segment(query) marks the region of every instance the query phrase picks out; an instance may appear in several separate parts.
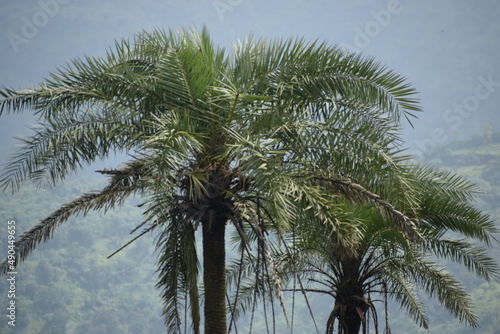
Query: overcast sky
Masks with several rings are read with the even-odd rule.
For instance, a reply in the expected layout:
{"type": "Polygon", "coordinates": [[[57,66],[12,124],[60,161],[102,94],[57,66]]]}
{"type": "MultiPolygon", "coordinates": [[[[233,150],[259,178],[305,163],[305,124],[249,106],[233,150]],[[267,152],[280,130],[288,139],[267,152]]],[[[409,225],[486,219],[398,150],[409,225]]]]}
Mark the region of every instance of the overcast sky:
{"type": "MultiPolygon", "coordinates": [[[[408,0],[303,1],[299,0],[280,1],[276,0],[190,0],[182,1],[160,0],[28,0],[10,1],[2,0],[0,7],[0,85],[16,88],[26,88],[37,84],[57,67],[62,67],[70,58],[102,55],[115,39],[127,38],[144,29],[160,28],[175,29],[207,26],[214,40],[220,44],[229,46],[231,40],[251,34],[272,38],[277,37],[302,36],[310,40],[318,39],[375,57],[388,66],[404,75],[420,93],[419,97],[424,111],[414,123],[414,128],[405,128],[404,135],[412,152],[420,154],[434,146],[479,133],[488,123],[499,131],[500,79],[500,0],[471,1],[467,0],[414,1],[408,0]]],[[[5,161],[5,156],[14,146],[13,136],[26,132],[26,116],[0,116],[0,161],[5,161]]]]}

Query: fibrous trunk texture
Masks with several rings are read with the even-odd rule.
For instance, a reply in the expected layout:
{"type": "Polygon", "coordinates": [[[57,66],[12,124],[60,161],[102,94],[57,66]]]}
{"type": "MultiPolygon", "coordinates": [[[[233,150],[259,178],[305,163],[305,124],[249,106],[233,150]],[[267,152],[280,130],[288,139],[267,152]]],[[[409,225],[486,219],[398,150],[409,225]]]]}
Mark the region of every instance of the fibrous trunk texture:
{"type": "Polygon", "coordinates": [[[226,306],[225,295],[226,291],[225,276],[225,219],[215,219],[210,222],[206,221],[203,224],[203,234],[204,274],[205,302],[204,306],[205,324],[205,334],[227,334],[226,323],[226,306]]]}

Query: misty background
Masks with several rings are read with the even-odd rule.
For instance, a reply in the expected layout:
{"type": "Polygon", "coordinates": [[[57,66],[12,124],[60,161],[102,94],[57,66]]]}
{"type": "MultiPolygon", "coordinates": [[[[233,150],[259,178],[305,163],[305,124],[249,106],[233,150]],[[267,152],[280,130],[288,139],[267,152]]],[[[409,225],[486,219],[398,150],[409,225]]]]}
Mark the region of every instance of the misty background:
{"type": "MultiPolygon", "coordinates": [[[[479,134],[499,132],[500,128],[500,21],[500,2],[496,0],[469,1],[465,0],[416,1],[406,0],[359,0],[341,1],[323,0],[315,1],[293,0],[187,0],[183,1],[161,0],[30,0],[13,1],[0,0],[0,85],[17,89],[29,88],[37,85],[72,58],[104,55],[117,39],[129,39],[142,30],[161,28],[176,30],[205,25],[216,43],[229,49],[232,41],[252,35],[267,38],[304,37],[307,41],[319,40],[373,57],[404,76],[418,91],[423,111],[412,121],[413,127],[405,123],[402,130],[408,151],[421,158],[440,158],[435,148],[469,139],[479,134]]],[[[57,189],[35,192],[30,188],[14,196],[3,194],[12,203],[22,203],[21,199],[36,204],[27,214],[22,206],[8,207],[0,201],[0,221],[19,217],[19,233],[33,225],[62,203],[90,189],[85,186],[96,181],[83,178],[71,186],[63,185],[60,196],[57,189]]],[[[27,112],[21,115],[1,115],[0,120],[0,163],[6,163],[9,154],[14,152],[17,142],[13,137],[30,133],[29,128],[36,120],[27,112]]],[[[114,246],[95,244],[92,248],[104,250],[104,257],[128,239],[127,232],[140,219],[140,215],[126,217],[117,215],[125,224],[114,246]]],[[[71,248],[81,235],[64,229],[44,248],[56,252],[58,245],[71,248]],[[67,240],[57,239],[58,235],[68,236],[67,240]]],[[[152,252],[150,248],[133,253],[137,261],[151,262],[151,272],[141,272],[139,278],[150,277],[154,271],[154,259],[143,260],[152,252]]],[[[79,260],[80,255],[67,252],[57,265],[61,267],[79,260]]],[[[34,260],[54,277],[55,264],[34,260]]],[[[107,168],[113,167],[127,158],[121,156],[102,163],[107,168]]],[[[113,227],[108,230],[97,230],[86,241],[97,240],[102,233],[109,234],[113,227]]],[[[94,310],[99,315],[112,298],[104,296],[105,303],[94,310]]],[[[109,260],[110,272],[126,270],[109,260]]],[[[110,277],[102,272],[99,277],[103,282],[110,277]]],[[[96,165],[85,169],[93,175],[96,165]]],[[[103,217],[95,215],[90,221],[99,221],[103,217]]],[[[133,274],[126,271],[120,278],[133,274]]],[[[140,245],[151,245],[152,239],[140,245]]],[[[47,275],[41,281],[51,282],[47,275]]],[[[74,271],[75,278],[82,274],[74,271]]],[[[149,304],[143,307],[156,309],[149,304]]],[[[66,322],[66,330],[72,323],[66,322]]]]}

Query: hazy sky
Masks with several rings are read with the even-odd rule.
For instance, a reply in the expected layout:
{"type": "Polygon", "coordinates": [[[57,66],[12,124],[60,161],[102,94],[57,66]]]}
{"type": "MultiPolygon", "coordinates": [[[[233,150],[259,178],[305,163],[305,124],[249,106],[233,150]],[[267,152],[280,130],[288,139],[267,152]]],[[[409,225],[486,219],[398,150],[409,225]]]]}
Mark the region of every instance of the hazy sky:
{"type": "MultiPolygon", "coordinates": [[[[206,25],[217,42],[223,45],[230,45],[230,41],[251,34],[272,38],[277,37],[302,36],[310,40],[319,39],[373,56],[405,76],[418,91],[424,111],[414,123],[414,128],[405,128],[404,135],[413,152],[422,153],[434,146],[477,133],[488,123],[498,130],[500,117],[497,111],[500,101],[500,0],[471,1],[467,0],[414,1],[408,0],[307,1],[297,0],[280,1],[276,0],[190,0],[182,1],[160,0],[30,0],[10,1],[2,0],[0,7],[0,85],[18,88],[30,87],[38,83],[51,71],[75,57],[100,55],[119,38],[127,38],[144,29],[161,28],[179,29],[206,25]]],[[[15,145],[12,136],[25,132],[27,116],[0,116],[0,161],[5,160],[6,153],[15,145]]]]}
{"type": "MultiPolygon", "coordinates": [[[[414,122],[414,128],[405,127],[403,134],[412,153],[421,155],[434,146],[478,134],[487,123],[500,132],[500,0],[494,0],[302,0],[22,0],[0,0],[0,85],[15,88],[28,88],[36,85],[58,67],[63,67],[70,58],[102,55],[115,39],[129,38],[143,29],[162,28],[179,29],[206,25],[215,41],[229,47],[231,40],[252,34],[269,38],[299,36],[312,40],[318,39],[375,57],[407,78],[419,92],[419,97],[424,110],[414,122]]],[[[0,163],[4,162],[16,143],[12,136],[28,133],[29,115],[2,115],[0,119],[0,163]]]]}

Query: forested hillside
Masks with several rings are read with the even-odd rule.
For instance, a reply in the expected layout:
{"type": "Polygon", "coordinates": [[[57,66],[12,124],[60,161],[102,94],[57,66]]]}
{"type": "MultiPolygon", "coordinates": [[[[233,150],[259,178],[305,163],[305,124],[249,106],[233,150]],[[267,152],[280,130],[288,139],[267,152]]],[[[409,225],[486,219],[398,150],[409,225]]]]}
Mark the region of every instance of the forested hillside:
{"type": "MultiPolygon", "coordinates": [[[[142,221],[140,211],[135,206],[141,202],[137,199],[129,202],[121,209],[110,210],[106,214],[91,212],[85,217],[74,217],[56,230],[50,242],[42,244],[27,260],[18,267],[16,279],[16,304],[17,308],[16,327],[9,326],[4,315],[0,325],[0,333],[65,333],[108,333],[163,333],[164,329],[159,292],[154,288],[156,277],[154,271],[155,258],[152,235],[146,235],[109,260],[105,258],[132,238],[129,232],[142,221]]],[[[476,137],[468,141],[458,142],[427,154],[427,163],[459,172],[478,185],[481,192],[478,207],[492,214],[496,222],[500,221],[500,132],[476,137]]],[[[53,189],[38,189],[34,186],[27,186],[14,195],[0,192],[0,213],[3,229],[0,233],[0,242],[3,259],[7,253],[7,221],[15,219],[17,236],[64,203],[79,196],[82,192],[98,188],[100,180],[89,177],[71,180],[53,189]]],[[[470,291],[481,325],[480,329],[472,329],[462,325],[434,302],[428,303],[431,326],[429,333],[495,333],[500,327],[500,284],[479,282],[462,268],[446,262],[448,269],[456,274],[470,291]]],[[[389,319],[393,333],[428,333],[415,326],[406,315],[393,307],[389,319]]],[[[295,333],[306,327],[303,322],[311,329],[311,321],[305,312],[295,312],[295,333]]],[[[0,299],[4,313],[7,306],[7,283],[3,278],[0,287],[0,299]]],[[[495,243],[491,249],[491,255],[500,260],[500,243],[495,243]]],[[[316,320],[322,333],[324,319],[319,313],[316,320]]],[[[319,312],[322,308],[318,299],[313,299],[317,303],[312,307],[319,312]]],[[[247,321],[242,319],[239,333],[243,333],[247,321]]],[[[254,333],[258,328],[265,329],[255,324],[254,333]]],[[[279,333],[288,332],[284,327],[279,333]]],[[[297,300],[296,304],[304,304],[297,300]]]]}
{"type": "MultiPolygon", "coordinates": [[[[112,258],[106,258],[131,238],[129,233],[141,220],[141,215],[132,202],[123,209],[110,210],[106,214],[91,212],[85,217],[74,217],[56,230],[50,242],[41,244],[29,258],[17,268],[16,283],[16,299],[17,312],[15,329],[7,324],[6,317],[2,316],[0,333],[59,333],[63,334],[78,333],[160,333],[165,330],[161,313],[162,309],[158,291],[154,289],[155,282],[154,265],[155,260],[152,236],[146,235],[112,258]]],[[[92,190],[98,185],[97,180],[84,179],[70,180],[64,185],[48,190],[38,190],[33,186],[27,187],[13,196],[7,193],[1,193],[0,217],[4,221],[15,219],[18,237],[24,231],[64,203],[79,196],[82,191],[92,190]]],[[[2,278],[1,296],[3,315],[7,304],[7,281],[2,278]]],[[[6,225],[2,224],[5,230],[1,232],[2,258],[6,253],[6,225]]]]}
{"type": "MultiPolygon", "coordinates": [[[[486,132],[465,141],[457,141],[444,147],[437,148],[425,156],[425,163],[457,172],[476,184],[479,192],[478,197],[477,207],[490,214],[500,229],[500,133],[486,132]]],[[[429,333],[445,334],[450,333],[466,334],[473,333],[489,334],[498,333],[500,325],[500,282],[489,284],[478,280],[467,272],[463,267],[456,266],[452,263],[444,264],[452,273],[456,275],[467,288],[471,295],[475,311],[479,318],[480,328],[475,329],[463,326],[458,320],[453,318],[436,303],[432,302],[428,303],[431,326],[429,333]]],[[[394,332],[427,333],[429,332],[412,325],[405,316],[399,314],[395,308],[392,321],[394,332]]],[[[490,255],[500,262],[500,242],[495,242],[490,249],[490,255]]],[[[496,235],[496,239],[500,240],[500,235],[496,235]]]]}

